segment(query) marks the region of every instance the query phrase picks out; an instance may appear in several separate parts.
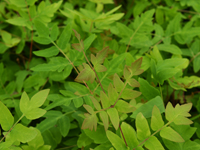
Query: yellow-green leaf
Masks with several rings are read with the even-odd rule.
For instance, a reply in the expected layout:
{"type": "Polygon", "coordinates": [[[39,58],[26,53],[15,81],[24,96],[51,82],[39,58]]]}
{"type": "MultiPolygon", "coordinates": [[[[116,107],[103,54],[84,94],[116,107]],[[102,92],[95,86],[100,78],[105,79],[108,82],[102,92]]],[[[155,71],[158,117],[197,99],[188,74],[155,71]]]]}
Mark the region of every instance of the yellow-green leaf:
{"type": "Polygon", "coordinates": [[[8,131],[12,126],[14,122],[14,118],[8,108],[0,101],[0,124],[3,130],[8,131]]]}
{"type": "Polygon", "coordinates": [[[127,149],[125,144],[121,138],[112,132],[108,130],[106,133],[107,136],[112,145],[114,146],[116,150],[126,150],[127,149]]]}
{"type": "Polygon", "coordinates": [[[160,112],[159,108],[155,105],[153,108],[151,120],[151,126],[152,130],[154,130],[155,131],[160,129],[160,128],[164,126],[164,123],[160,112]]]}
{"type": "Polygon", "coordinates": [[[108,115],[105,111],[101,111],[100,113],[100,117],[103,122],[105,130],[106,132],[109,126],[109,120],[108,115]]]}
{"type": "Polygon", "coordinates": [[[166,127],[164,128],[160,131],[160,135],[161,137],[169,140],[175,142],[184,142],[184,139],[175,131],[170,127],[166,127]]]}
{"type": "Polygon", "coordinates": [[[111,108],[107,110],[107,112],[110,118],[111,122],[116,130],[118,129],[119,125],[119,115],[117,110],[115,109],[117,108],[111,108]]]}
{"type": "Polygon", "coordinates": [[[149,150],[166,150],[164,148],[160,142],[155,136],[151,136],[145,143],[145,147],[149,150]]]}
{"type": "Polygon", "coordinates": [[[137,138],[141,141],[142,141],[148,138],[151,134],[148,123],[146,119],[143,115],[142,113],[138,113],[138,115],[136,117],[136,124],[137,134],[137,138]]]}
{"type": "Polygon", "coordinates": [[[96,77],[94,72],[90,67],[88,64],[85,63],[83,64],[84,68],[78,75],[75,80],[76,81],[81,82],[85,81],[89,81],[90,79],[91,83],[94,81],[95,77],[96,77]]]}

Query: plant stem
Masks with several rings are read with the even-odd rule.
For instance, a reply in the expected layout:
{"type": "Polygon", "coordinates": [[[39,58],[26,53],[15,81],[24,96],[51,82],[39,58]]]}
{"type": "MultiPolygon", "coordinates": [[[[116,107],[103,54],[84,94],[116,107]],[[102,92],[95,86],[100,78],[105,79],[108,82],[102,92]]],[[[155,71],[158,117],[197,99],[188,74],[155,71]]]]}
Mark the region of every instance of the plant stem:
{"type": "Polygon", "coordinates": [[[158,130],[151,135],[140,143],[137,147],[132,150],[134,150],[138,147],[145,143],[148,139],[156,134],[164,128],[169,125],[169,124],[173,121],[169,122],[158,130]]]}
{"type": "Polygon", "coordinates": [[[159,84],[160,91],[161,95],[162,100],[163,98],[162,89],[160,83],[159,84]]]}
{"type": "Polygon", "coordinates": [[[2,142],[4,138],[8,135],[8,133],[12,132],[11,131],[17,124],[24,116],[24,113],[17,121],[10,129],[4,136],[0,141],[0,144],[2,142]]]}
{"type": "MultiPolygon", "coordinates": [[[[91,68],[95,74],[96,77],[104,93],[105,93],[105,90],[104,90],[100,80],[94,68],[91,64],[86,55],[84,51],[84,47],[81,47],[81,49],[83,53],[86,60],[91,68]]],[[[80,45],[81,45],[81,44],[80,43],[80,45]]]]}
{"type": "Polygon", "coordinates": [[[144,22],[142,22],[135,31],[130,38],[130,39],[125,52],[127,52],[129,48],[131,40],[132,40],[134,36],[137,32],[144,22]]]}
{"type": "MultiPolygon", "coordinates": [[[[29,54],[30,52],[29,57],[29,58],[27,66],[27,71],[29,68],[30,62],[32,58],[32,54],[33,42],[33,25],[30,27],[32,28],[31,33],[31,42],[30,49],[29,54]]],[[[25,0],[26,5],[27,9],[27,10],[29,17],[30,22],[32,22],[32,20],[28,6],[27,1],[25,0]]]]}
{"type": "Polygon", "coordinates": [[[90,27],[89,32],[91,32],[93,24],[93,21],[91,21],[91,23],[90,27]]]}
{"type": "Polygon", "coordinates": [[[199,114],[195,116],[190,119],[191,120],[195,120],[199,118],[200,116],[200,114],[199,114]]]}
{"type": "Polygon", "coordinates": [[[177,10],[177,11],[189,13],[194,14],[200,15],[200,13],[191,11],[185,10],[177,10]]]}
{"type": "Polygon", "coordinates": [[[127,79],[124,85],[124,86],[120,92],[120,94],[119,94],[117,99],[113,105],[112,106],[114,107],[119,99],[122,93],[126,86],[128,82],[126,82],[130,79],[127,79]]]}
{"type": "MultiPolygon", "coordinates": [[[[71,63],[71,61],[65,53],[59,48],[55,42],[51,40],[52,44],[57,47],[57,48],[64,56],[70,63],[73,67],[77,73],[78,75],[79,73],[79,72],[75,66],[74,65],[72,61],[71,63]]],[[[83,82],[90,92],[92,95],[93,93],[90,89],[85,81],[83,81],[83,82]]]]}
{"type": "Polygon", "coordinates": [[[119,128],[122,135],[124,141],[127,147],[128,147],[128,145],[125,138],[120,125],[119,123],[119,128]]]}

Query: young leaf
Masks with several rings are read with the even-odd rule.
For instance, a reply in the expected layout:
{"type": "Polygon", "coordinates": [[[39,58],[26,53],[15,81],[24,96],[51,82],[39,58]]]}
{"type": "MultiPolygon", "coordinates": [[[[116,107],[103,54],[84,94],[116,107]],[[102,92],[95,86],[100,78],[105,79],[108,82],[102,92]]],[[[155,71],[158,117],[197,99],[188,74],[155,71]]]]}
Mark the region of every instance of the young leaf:
{"type": "Polygon", "coordinates": [[[105,66],[98,64],[93,68],[98,72],[105,72],[107,69],[105,66]]]}
{"type": "Polygon", "coordinates": [[[83,106],[91,115],[95,113],[92,107],[88,105],[86,105],[84,104],[83,106]]]}
{"type": "Polygon", "coordinates": [[[8,108],[0,101],[0,115],[1,113],[0,118],[0,124],[2,128],[4,131],[8,131],[12,126],[14,122],[14,118],[8,108]]]}
{"type": "Polygon", "coordinates": [[[140,58],[136,60],[136,61],[132,63],[130,67],[127,68],[131,71],[131,75],[137,75],[141,74],[144,70],[140,69],[141,67],[143,57],[140,58]]]}
{"type": "Polygon", "coordinates": [[[160,142],[155,136],[151,136],[145,143],[145,147],[150,150],[165,150],[161,143],[160,142]]]}
{"type": "Polygon", "coordinates": [[[126,141],[128,146],[131,150],[139,145],[139,142],[138,142],[136,133],[133,127],[128,124],[124,122],[122,122],[121,126],[122,132],[126,141]]]}
{"type": "Polygon", "coordinates": [[[124,89],[121,95],[122,98],[126,100],[131,99],[133,99],[139,97],[141,94],[141,92],[126,88],[127,89],[124,89]]]}
{"type": "Polygon", "coordinates": [[[105,131],[107,131],[107,130],[109,126],[109,120],[108,115],[105,111],[101,111],[100,113],[100,117],[103,122],[105,131]]]}
{"type": "Polygon", "coordinates": [[[93,115],[87,114],[84,115],[86,116],[85,120],[84,120],[81,128],[84,129],[90,129],[92,131],[94,127],[95,132],[97,128],[97,123],[98,119],[96,115],[97,114],[91,114],[93,115]]]}
{"type": "Polygon", "coordinates": [[[82,48],[80,44],[81,43],[73,43],[72,46],[74,49],[80,52],[82,52],[82,48]]]}
{"type": "Polygon", "coordinates": [[[142,113],[139,113],[136,118],[136,124],[137,134],[137,138],[141,141],[142,141],[149,137],[151,134],[148,123],[146,119],[143,115],[142,113]]]}
{"type": "Polygon", "coordinates": [[[104,109],[110,107],[110,103],[108,98],[106,94],[102,91],[100,93],[100,98],[102,106],[104,109]]]}
{"type": "Polygon", "coordinates": [[[79,42],[80,42],[80,38],[81,40],[80,35],[81,34],[77,34],[79,33],[74,29],[71,29],[74,31],[75,35],[79,42]]]}
{"type": "Polygon", "coordinates": [[[92,53],[91,56],[91,61],[94,66],[96,66],[98,64],[102,64],[103,63],[105,58],[107,57],[107,52],[108,54],[109,47],[108,46],[106,47],[97,53],[96,58],[92,53]]]}
{"type": "Polygon", "coordinates": [[[119,115],[117,110],[115,109],[117,108],[111,108],[107,110],[107,112],[110,118],[111,122],[116,130],[118,129],[119,125],[119,115]]]}
{"type": "Polygon", "coordinates": [[[188,125],[193,123],[192,121],[185,117],[190,117],[191,115],[187,112],[189,112],[192,106],[192,103],[185,104],[180,106],[178,103],[174,109],[172,105],[170,102],[169,102],[166,107],[166,110],[165,115],[167,120],[169,121],[173,121],[175,124],[180,125],[188,125]]]}
{"type": "Polygon", "coordinates": [[[132,112],[136,110],[136,108],[128,103],[122,100],[118,100],[115,106],[118,111],[124,113],[128,113],[132,112]]]}
{"type": "Polygon", "coordinates": [[[84,68],[75,79],[75,81],[81,82],[85,81],[89,81],[90,80],[91,82],[92,84],[95,78],[96,77],[94,72],[90,67],[88,64],[84,63],[83,64],[84,68]]]}
{"type": "Polygon", "coordinates": [[[108,87],[108,95],[111,106],[112,105],[115,103],[119,95],[116,90],[116,87],[115,89],[111,83],[110,83],[108,87]]]}
{"type": "Polygon", "coordinates": [[[184,142],[184,139],[175,131],[170,127],[166,127],[164,128],[160,131],[160,135],[161,137],[169,140],[175,142],[184,142]]]}
{"type": "Polygon", "coordinates": [[[132,87],[140,87],[140,83],[136,80],[134,78],[130,78],[132,79],[127,80],[127,83],[132,87]]]}
{"type": "Polygon", "coordinates": [[[161,115],[160,112],[159,108],[155,105],[153,108],[151,120],[151,127],[153,131],[159,130],[160,128],[164,126],[164,123],[161,115]]]}
{"type": "Polygon", "coordinates": [[[129,70],[129,66],[126,66],[126,64],[123,71],[123,75],[126,80],[130,78],[131,76],[131,71],[129,70]]]}
{"type": "Polygon", "coordinates": [[[125,144],[121,138],[118,137],[120,136],[118,136],[112,132],[108,130],[106,133],[107,136],[112,145],[114,146],[116,150],[126,150],[127,148],[125,144]]]}
{"type": "Polygon", "coordinates": [[[94,106],[97,110],[101,110],[101,106],[97,100],[92,96],[90,96],[90,98],[92,101],[94,105],[94,106]]]}

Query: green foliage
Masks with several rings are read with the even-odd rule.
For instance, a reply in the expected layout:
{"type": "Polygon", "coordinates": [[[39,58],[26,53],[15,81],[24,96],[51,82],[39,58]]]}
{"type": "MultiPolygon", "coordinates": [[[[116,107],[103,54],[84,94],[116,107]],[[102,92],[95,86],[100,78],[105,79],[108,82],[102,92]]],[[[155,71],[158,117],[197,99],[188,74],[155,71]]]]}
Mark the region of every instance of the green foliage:
{"type": "Polygon", "coordinates": [[[199,90],[200,80],[199,76],[200,66],[200,21],[199,17],[200,2],[192,0],[188,1],[184,0],[137,0],[133,1],[107,0],[89,0],[65,1],[59,0],[53,1],[47,0],[43,1],[39,0],[6,0],[0,2],[0,128],[0,150],[52,150],[67,149],[76,150],[80,149],[91,150],[157,150],[172,149],[181,150],[200,150],[200,122],[199,117],[200,107],[199,90]]]}

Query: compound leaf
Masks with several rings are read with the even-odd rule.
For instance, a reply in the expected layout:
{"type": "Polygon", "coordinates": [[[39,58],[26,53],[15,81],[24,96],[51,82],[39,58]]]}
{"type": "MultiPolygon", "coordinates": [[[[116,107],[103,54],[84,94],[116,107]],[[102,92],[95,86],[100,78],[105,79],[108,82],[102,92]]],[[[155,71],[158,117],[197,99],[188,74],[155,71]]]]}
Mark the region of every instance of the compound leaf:
{"type": "Polygon", "coordinates": [[[192,107],[192,103],[188,103],[180,106],[178,103],[175,108],[174,108],[170,102],[169,102],[166,107],[166,111],[165,115],[167,120],[169,121],[173,121],[175,124],[180,125],[188,125],[193,123],[192,121],[186,118],[186,117],[190,117],[191,115],[188,113],[192,107]]]}
{"type": "Polygon", "coordinates": [[[78,75],[75,79],[75,81],[81,82],[85,81],[89,81],[90,80],[92,84],[95,78],[96,77],[94,72],[90,67],[88,64],[85,63],[83,64],[84,68],[78,75]]]}
{"type": "Polygon", "coordinates": [[[90,129],[92,132],[93,128],[96,132],[97,127],[97,123],[98,119],[96,115],[97,114],[91,114],[93,115],[87,114],[85,114],[86,118],[84,120],[81,128],[84,129],[90,129]]]}

